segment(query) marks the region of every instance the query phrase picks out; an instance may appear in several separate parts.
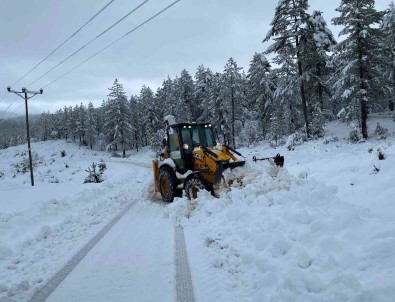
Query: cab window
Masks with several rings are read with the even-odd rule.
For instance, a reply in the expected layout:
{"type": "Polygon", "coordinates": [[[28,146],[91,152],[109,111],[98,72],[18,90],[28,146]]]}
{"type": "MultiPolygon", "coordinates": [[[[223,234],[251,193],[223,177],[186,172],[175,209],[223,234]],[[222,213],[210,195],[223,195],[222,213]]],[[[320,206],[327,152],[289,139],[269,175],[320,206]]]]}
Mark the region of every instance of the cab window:
{"type": "Polygon", "coordinates": [[[178,136],[177,131],[176,131],[172,128],[170,128],[168,138],[169,136],[168,142],[170,151],[179,151],[180,149],[180,144],[178,136]]]}

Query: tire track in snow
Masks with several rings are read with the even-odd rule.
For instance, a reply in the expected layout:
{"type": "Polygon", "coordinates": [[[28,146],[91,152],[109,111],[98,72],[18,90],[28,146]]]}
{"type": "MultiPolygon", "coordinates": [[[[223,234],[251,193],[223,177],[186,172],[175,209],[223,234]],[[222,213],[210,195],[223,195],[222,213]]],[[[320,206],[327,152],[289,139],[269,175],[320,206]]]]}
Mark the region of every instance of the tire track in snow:
{"type": "Polygon", "coordinates": [[[33,296],[29,301],[32,302],[41,302],[46,300],[52,293],[72,271],[89,252],[108,232],[136,203],[137,201],[136,199],[127,206],[116,216],[96,235],[78,252],[42,287],[35,292],[33,296]]]}
{"type": "Polygon", "coordinates": [[[195,302],[194,292],[190,270],[187,253],[184,232],[183,228],[180,226],[175,226],[175,260],[176,268],[175,275],[176,297],[176,302],[195,302]]]}

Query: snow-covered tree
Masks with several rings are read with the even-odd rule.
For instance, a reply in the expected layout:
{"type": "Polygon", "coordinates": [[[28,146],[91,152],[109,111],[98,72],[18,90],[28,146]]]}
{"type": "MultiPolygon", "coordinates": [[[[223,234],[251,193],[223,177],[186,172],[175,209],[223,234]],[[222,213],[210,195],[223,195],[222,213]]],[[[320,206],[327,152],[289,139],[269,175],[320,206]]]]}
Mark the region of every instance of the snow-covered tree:
{"type": "Polygon", "coordinates": [[[141,133],[144,140],[144,144],[146,145],[155,143],[154,138],[155,133],[162,127],[162,122],[163,118],[161,113],[161,109],[155,97],[153,92],[150,87],[143,86],[140,93],[140,102],[141,120],[140,122],[142,126],[141,133]]]}
{"type": "Polygon", "coordinates": [[[273,99],[273,94],[276,87],[271,72],[271,67],[269,62],[263,53],[255,53],[249,67],[247,78],[248,78],[247,102],[247,106],[249,110],[246,114],[249,119],[258,120],[261,126],[261,132],[265,137],[270,117],[270,111],[273,99]]]}
{"type": "Polygon", "coordinates": [[[395,110],[394,109],[395,101],[395,6],[393,2],[391,2],[389,7],[384,16],[381,28],[383,35],[382,43],[384,68],[383,77],[384,75],[384,83],[386,84],[388,99],[388,106],[391,111],[395,110]]]}
{"type": "Polygon", "coordinates": [[[328,104],[331,94],[329,86],[327,83],[331,75],[330,60],[328,53],[336,43],[334,36],[327,26],[326,22],[322,16],[322,12],[314,11],[311,15],[307,17],[306,24],[306,30],[301,40],[303,45],[302,52],[304,60],[304,67],[306,82],[307,94],[309,101],[309,112],[311,121],[310,128],[310,134],[314,136],[323,136],[323,128],[325,121],[333,115],[331,111],[330,104],[328,104]]]}
{"type": "Polygon", "coordinates": [[[179,104],[177,117],[182,121],[188,122],[192,122],[196,121],[199,114],[198,106],[195,100],[194,93],[194,83],[192,78],[190,74],[185,69],[181,71],[181,76],[175,80],[176,94],[179,101],[179,104]]]}
{"type": "Polygon", "coordinates": [[[88,107],[86,113],[86,117],[85,138],[88,145],[92,150],[95,143],[96,143],[97,135],[97,114],[93,105],[92,102],[89,102],[88,107]]]}
{"type": "Polygon", "coordinates": [[[340,6],[336,9],[341,15],[333,19],[333,24],[345,27],[339,34],[347,37],[335,47],[336,64],[340,70],[335,74],[336,81],[334,87],[336,92],[335,97],[343,99],[346,103],[350,119],[358,121],[363,139],[368,138],[367,125],[367,120],[369,108],[373,106],[373,96],[380,80],[379,35],[379,29],[377,26],[380,22],[382,17],[382,13],[377,11],[374,6],[374,0],[342,0],[340,6]]]}
{"type": "Polygon", "coordinates": [[[126,145],[130,138],[132,130],[129,119],[130,115],[128,103],[126,95],[123,88],[123,85],[119,83],[116,78],[113,85],[109,90],[110,91],[106,105],[105,124],[104,126],[106,134],[109,139],[111,144],[115,146],[115,150],[117,150],[119,144],[121,144],[123,155],[123,157],[126,157],[126,145]]]}
{"type": "Polygon", "coordinates": [[[194,97],[197,104],[199,108],[199,115],[197,119],[198,121],[203,122],[211,121],[211,114],[208,109],[210,105],[210,96],[212,81],[213,73],[209,68],[205,68],[203,65],[199,65],[199,66],[195,74],[195,83],[194,97]]]}
{"type": "Polygon", "coordinates": [[[283,58],[277,58],[277,62],[283,60],[284,56],[295,60],[296,64],[299,86],[300,98],[306,132],[309,137],[309,121],[307,103],[306,89],[305,85],[306,79],[304,68],[304,59],[303,52],[305,44],[300,42],[306,37],[306,24],[308,17],[307,11],[308,7],[308,0],[280,0],[276,8],[274,17],[271,23],[271,28],[265,37],[264,42],[268,42],[271,38],[275,42],[269,46],[265,53],[268,54],[274,53],[283,58]]]}
{"type": "Polygon", "coordinates": [[[85,144],[86,121],[86,111],[85,107],[81,102],[80,106],[75,107],[76,113],[76,134],[78,135],[80,144],[85,144]]]}
{"type": "Polygon", "coordinates": [[[135,147],[138,153],[141,137],[141,133],[139,109],[138,97],[134,95],[132,95],[129,101],[130,105],[130,112],[131,116],[130,117],[132,129],[131,145],[135,147]]]}
{"type": "Polygon", "coordinates": [[[231,57],[227,62],[224,69],[223,78],[222,95],[221,100],[223,101],[222,105],[223,115],[225,119],[224,129],[225,133],[229,138],[229,140],[236,149],[235,134],[235,122],[242,119],[241,115],[242,111],[243,95],[243,80],[242,75],[240,71],[242,68],[237,65],[236,61],[231,57]]]}

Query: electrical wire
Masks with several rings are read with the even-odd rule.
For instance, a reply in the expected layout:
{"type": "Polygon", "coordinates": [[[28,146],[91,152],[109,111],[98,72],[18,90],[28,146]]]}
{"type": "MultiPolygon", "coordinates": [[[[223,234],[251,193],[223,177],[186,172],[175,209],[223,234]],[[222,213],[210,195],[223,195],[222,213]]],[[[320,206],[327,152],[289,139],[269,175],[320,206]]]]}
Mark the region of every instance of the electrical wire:
{"type": "MultiPolygon", "coordinates": [[[[8,109],[1,111],[4,113],[6,113],[13,104],[18,100],[18,96],[14,94],[14,99],[11,104],[6,108],[8,109]]],[[[0,125],[6,121],[8,119],[4,117],[0,122],[0,125]]],[[[14,111],[9,113],[11,113],[11,114],[16,112],[15,109],[17,109],[19,106],[15,107],[14,106],[14,111]]]]}
{"type": "Polygon", "coordinates": [[[85,63],[100,53],[113,45],[122,39],[135,31],[161,14],[173,6],[177,3],[181,1],[182,0],[176,0],[154,15],[122,36],[109,44],[108,45],[92,55],[85,60],[80,63],[57,78],[45,86],[43,87],[46,88],[65,76],[85,63]]]}
{"type": "Polygon", "coordinates": [[[84,45],[78,49],[70,55],[61,61],[38,78],[28,85],[30,86],[34,84],[43,77],[59,66],[72,57],[83,49],[97,39],[103,35],[110,30],[129,16],[149,1],[150,0],[145,0],[140,4],[124,16],[109,27],[84,45]]]}
{"type": "Polygon", "coordinates": [[[4,92],[1,99],[0,98],[0,102],[2,102],[6,94],[6,91],[4,91],[4,92]]]}
{"type": "MultiPolygon", "coordinates": [[[[1,110],[2,113],[6,113],[13,104],[15,103],[16,99],[4,110],[1,110]]],[[[6,92],[3,94],[3,96],[1,100],[2,101],[4,99],[6,92]]]]}
{"type": "Polygon", "coordinates": [[[13,86],[23,79],[41,64],[45,61],[61,47],[78,33],[89,23],[92,21],[109,6],[116,0],[111,0],[100,10],[94,15],[86,22],[76,31],[64,41],[50,53],[42,60],[31,69],[14,83],[10,86],[13,86]]]}

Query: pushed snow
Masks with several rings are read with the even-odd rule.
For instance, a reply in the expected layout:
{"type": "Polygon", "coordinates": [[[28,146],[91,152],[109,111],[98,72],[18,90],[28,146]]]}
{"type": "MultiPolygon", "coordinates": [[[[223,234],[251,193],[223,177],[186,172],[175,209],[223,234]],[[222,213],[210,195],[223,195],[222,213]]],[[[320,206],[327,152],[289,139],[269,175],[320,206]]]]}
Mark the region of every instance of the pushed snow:
{"type": "MultiPolygon", "coordinates": [[[[275,154],[279,152],[285,155],[285,167],[273,174],[268,163],[247,163],[245,167],[225,173],[225,178],[239,179],[231,184],[228,191],[224,190],[218,200],[206,193],[199,194],[192,208],[185,198],[177,199],[167,209],[169,216],[185,228],[187,244],[193,245],[192,239],[198,238],[208,250],[204,255],[190,248],[190,260],[193,272],[202,278],[195,279],[195,287],[204,301],[392,301],[395,296],[395,253],[395,224],[393,218],[395,207],[392,201],[395,191],[391,182],[395,177],[395,173],[391,167],[395,166],[395,148],[393,144],[394,137],[386,141],[377,141],[373,136],[368,144],[350,144],[346,136],[350,130],[340,128],[344,125],[333,122],[326,129],[326,135],[338,139],[303,143],[290,152],[283,147],[277,150],[261,147],[261,152],[275,154]],[[369,153],[368,149],[376,150],[379,146],[385,149],[386,159],[377,174],[371,174],[371,167],[378,161],[376,152],[369,153]],[[217,277],[209,287],[203,276],[213,275],[217,277]],[[206,268],[202,270],[202,262],[206,268]]],[[[395,128],[393,121],[389,118],[382,121],[392,134],[395,128]]],[[[368,123],[372,133],[377,120],[373,115],[368,123]]],[[[245,154],[260,152],[255,150],[240,150],[245,154]]]]}

